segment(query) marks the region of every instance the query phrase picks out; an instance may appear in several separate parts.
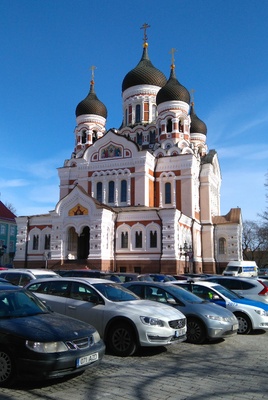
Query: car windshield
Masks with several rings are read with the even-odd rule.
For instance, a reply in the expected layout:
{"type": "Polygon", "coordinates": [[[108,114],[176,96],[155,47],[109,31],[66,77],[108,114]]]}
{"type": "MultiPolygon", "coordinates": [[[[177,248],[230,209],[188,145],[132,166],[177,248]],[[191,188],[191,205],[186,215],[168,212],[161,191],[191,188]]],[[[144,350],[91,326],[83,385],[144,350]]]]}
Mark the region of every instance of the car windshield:
{"type": "Polygon", "coordinates": [[[25,290],[0,290],[0,319],[9,318],[13,318],[30,316],[42,313],[50,312],[45,305],[35,296],[31,293],[25,290]]]}
{"type": "Polygon", "coordinates": [[[191,292],[188,291],[180,287],[173,285],[175,286],[170,286],[172,285],[168,286],[168,290],[173,296],[182,301],[193,303],[204,303],[204,300],[203,300],[199,297],[191,292]]]}
{"type": "Polygon", "coordinates": [[[234,292],[226,288],[221,285],[216,285],[218,286],[214,286],[213,289],[217,290],[219,293],[231,300],[235,300],[243,298],[234,292]]]}
{"type": "Polygon", "coordinates": [[[117,302],[128,301],[139,300],[140,298],[136,295],[124,287],[119,284],[109,283],[95,283],[91,286],[93,286],[106,298],[111,301],[117,302]]]}

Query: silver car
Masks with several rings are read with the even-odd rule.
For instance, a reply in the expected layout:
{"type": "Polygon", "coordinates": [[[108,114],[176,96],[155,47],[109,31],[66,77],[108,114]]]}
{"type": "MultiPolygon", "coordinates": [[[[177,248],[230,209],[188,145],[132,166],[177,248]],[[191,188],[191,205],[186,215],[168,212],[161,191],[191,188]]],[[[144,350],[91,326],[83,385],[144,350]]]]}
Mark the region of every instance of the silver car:
{"type": "Polygon", "coordinates": [[[236,277],[218,276],[215,276],[204,279],[207,281],[217,283],[227,288],[228,289],[233,291],[239,295],[247,298],[268,304],[268,282],[259,278],[253,277],[245,278],[247,277],[236,277]]]}
{"type": "Polygon", "coordinates": [[[219,306],[204,301],[195,295],[179,287],[174,285],[173,281],[164,283],[150,282],[139,282],[135,281],[122,284],[126,287],[142,298],[156,301],[165,304],[171,305],[185,314],[187,318],[187,341],[196,344],[203,343],[206,339],[213,340],[229,337],[236,334],[238,329],[238,322],[235,316],[229,311],[219,306]]]}
{"type": "Polygon", "coordinates": [[[197,281],[195,282],[177,283],[182,287],[201,297],[201,298],[215,303],[233,312],[237,318],[239,323],[238,334],[247,334],[254,330],[261,329],[268,330],[268,305],[264,303],[241,297],[234,292],[229,290],[220,284],[206,281],[197,281]]]}
{"type": "Polygon", "coordinates": [[[141,346],[164,346],[186,340],[186,318],[180,311],[163,304],[142,300],[120,284],[108,280],[93,278],[66,278],[62,277],[55,279],[44,279],[36,280],[27,285],[27,289],[33,292],[54,311],[89,323],[96,328],[112,353],[119,356],[130,356],[141,346]]]}

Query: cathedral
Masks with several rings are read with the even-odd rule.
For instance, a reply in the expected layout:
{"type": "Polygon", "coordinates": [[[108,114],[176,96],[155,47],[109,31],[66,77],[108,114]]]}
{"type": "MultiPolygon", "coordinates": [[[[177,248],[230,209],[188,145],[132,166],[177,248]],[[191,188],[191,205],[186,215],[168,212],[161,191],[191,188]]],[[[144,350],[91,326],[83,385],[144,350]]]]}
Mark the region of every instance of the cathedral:
{"type": "Polygon", "coordinates": [[[145,24],[141,59],[135,67],[124,76],[122,83],[122,103],[123,108],[122,123],[118,129],[106,128],[107,109],[95,92],[94,71],[93,67],[89,93],[76,107],[75,145],[71,155],[58,170],[60,184],[59,199],[54,210],[42,215],[23,216],[17,217],[17,240],[14,267],[65,269],[78,267],[113,271],[146,273],[157,272],[173,274],[188,273],[220,273],[229,261],[242,259],[242,220],[240,208],[233,208],[225,215],[220,215],[221,172],[217,152],[207,146],[207,126],[196,114],[196,108],[188,90],[179,81],[176,74],[173,52],[169,78],[154,66],[149,57],[147,36],[145,24]]]}

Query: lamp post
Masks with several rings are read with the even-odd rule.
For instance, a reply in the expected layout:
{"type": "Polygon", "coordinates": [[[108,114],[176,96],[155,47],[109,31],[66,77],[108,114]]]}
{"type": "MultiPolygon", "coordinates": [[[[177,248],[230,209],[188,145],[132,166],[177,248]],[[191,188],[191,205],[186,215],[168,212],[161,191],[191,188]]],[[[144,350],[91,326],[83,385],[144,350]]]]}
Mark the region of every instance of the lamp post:
{"type": "Polygon", "coordinates": [[[192,252],[192,248],[190,244],[189,246],[185,240],[183,248],[181,245],[179,249],[180,251],[180,256],[184,256],[185,260],[185,273],[189,273],[189,269],[188,262],[190,258],[192,252]]]}

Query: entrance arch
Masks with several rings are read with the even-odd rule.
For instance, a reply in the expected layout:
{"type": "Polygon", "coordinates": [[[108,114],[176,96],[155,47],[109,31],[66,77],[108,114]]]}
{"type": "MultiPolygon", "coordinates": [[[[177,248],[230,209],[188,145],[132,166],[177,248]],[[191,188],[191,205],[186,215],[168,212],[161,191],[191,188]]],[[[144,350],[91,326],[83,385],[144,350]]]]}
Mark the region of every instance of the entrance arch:
{"type": "Polygon", "coordinates": [[[88,226],[85,226],[82,231],[80,235],[78,235],[74,227],[70,227],[68,231],[68,235],[67,254],[68,259],[76,259],[78,260],[83,259],[87,259],[89,254],[89,246],[90,230],[88,226]]]}
{"type": "Polygon", "coordinates": [[[87,259],[89,254],[89,236],[90,230],[88,226],[85,226],[82,231],[80,235],[78,236],[77,255],[77,259],[87,259]]]}

